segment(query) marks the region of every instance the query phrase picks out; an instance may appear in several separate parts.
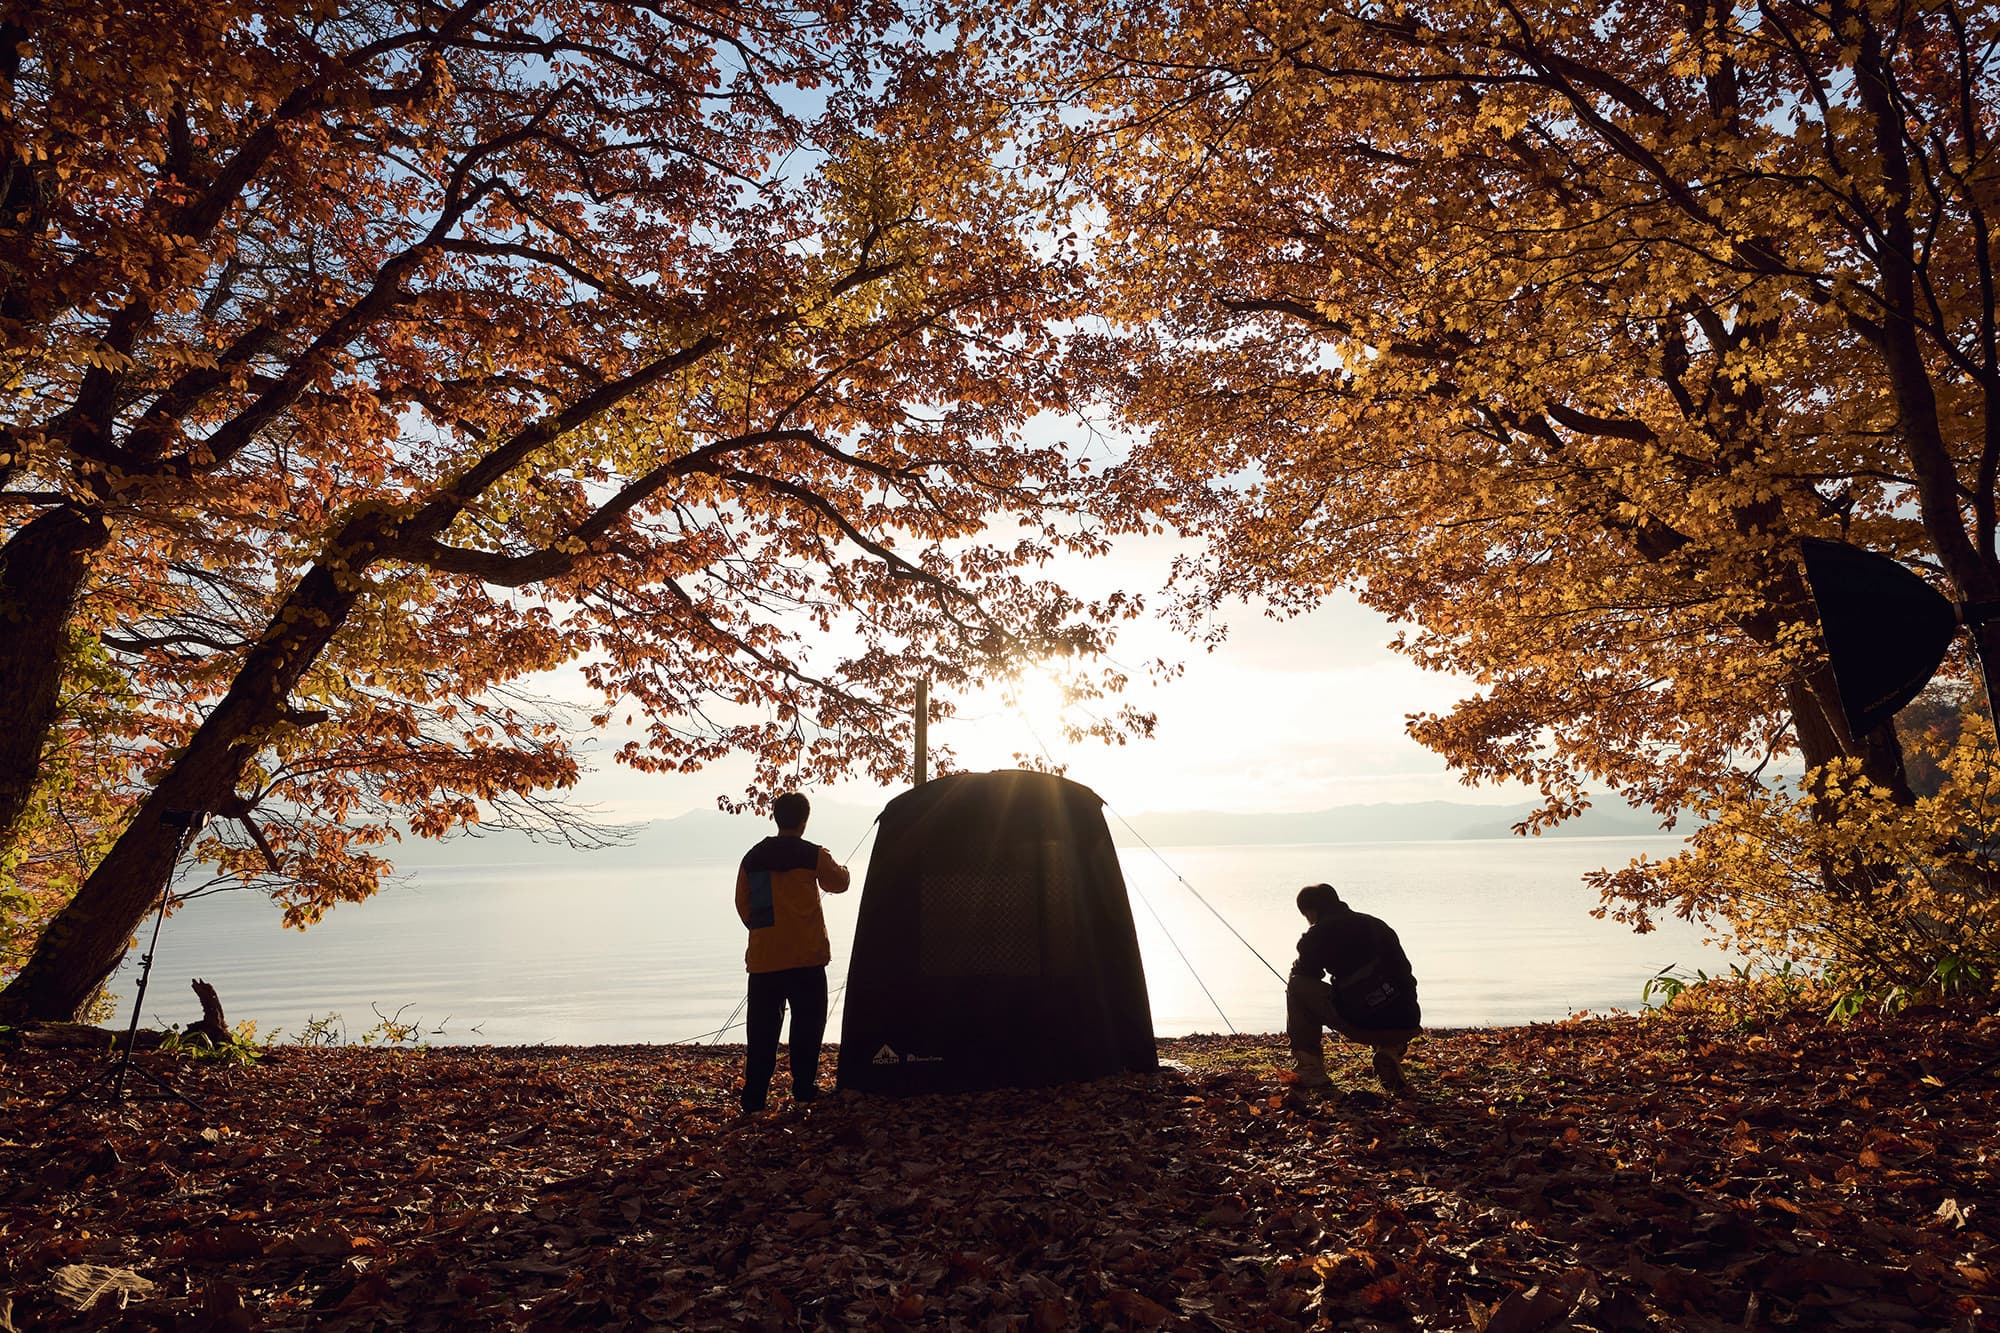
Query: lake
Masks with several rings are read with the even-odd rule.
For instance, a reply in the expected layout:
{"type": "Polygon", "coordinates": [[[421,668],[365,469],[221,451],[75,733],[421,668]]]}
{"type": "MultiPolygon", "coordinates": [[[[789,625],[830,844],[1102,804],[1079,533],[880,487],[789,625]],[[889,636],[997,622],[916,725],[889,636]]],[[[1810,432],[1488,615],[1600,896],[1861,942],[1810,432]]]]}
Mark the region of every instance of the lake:
{"type": "MultiPolygon", "coordinates": [[[[143,1021],[160,1027],[200,1016],[187,980],[198,976],[216,984],[230,1021],[255,1020],[262,1038],[293,1038],[309,1020],[337,1013],[350,1040],[399,1009],[434,1043],[641,1043],[715,1038],[743,996],[743,932],[732,907],[734,864],[598,869],[581,856],[574,868],[498,866],[416,870],[366,903],[340,906],[307,932],[283,930],[269,900],[234,891],[194,900],[168,920],[161,937],[143,1021]]],[[[1728,960],[1679,920],[1643,936],[1588,914],[1596,899],[1578,880],[1584,870],[1677,849],[1677,839],[1654,837],[1120,849],[1159,1036],[1283,1030],[1282,984],[1202,903],[1203,898],[1282,974],[1304,925],[1291,901],[1299,885],[1327,880],[1355,907],[1382,917],[1398,930],[1418,977],[1425,1020],[1432,1027],[1513,1024],[1638,1005],[1644,980],[1669,964],[1718,970],[1728,960]]],[[[851,857],[855,891],[824,900],[834,951],[831,985],[843,981],[868,848],[851,857]]],[[[152,919],[115,980],[123,1021],[152,919]]],[[[828,1032],[837,1038],[841,997],[836,993],[828,1032]]],[[[740,1026],[718,1039],[742,1040],[740,1026]]]]}

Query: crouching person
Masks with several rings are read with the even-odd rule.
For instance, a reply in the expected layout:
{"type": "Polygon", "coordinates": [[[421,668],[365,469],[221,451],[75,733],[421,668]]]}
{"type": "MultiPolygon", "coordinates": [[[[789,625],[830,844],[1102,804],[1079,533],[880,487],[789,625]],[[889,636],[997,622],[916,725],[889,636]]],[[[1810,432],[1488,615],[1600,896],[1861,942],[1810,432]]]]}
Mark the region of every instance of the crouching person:
{"type": "Polygon", "coordinates": [[[1300,940],[1287,987],[1287,1027],[1300,1089],[1323,1089],[1330,1086],[1322,1046],[1322,1029],[1330,1029],[1349,1040],[1373,1047],[1373,1067],[1384,1088],[1395,1095],[1408,1090],[1400,1064],[1407,1045],[1422,1029],[1414,974],[1395,933],[1384,921],[1349,908],[1329,884],[1315,884],[1300,890],[1296,904],[1310,926],[1300,940]]]}

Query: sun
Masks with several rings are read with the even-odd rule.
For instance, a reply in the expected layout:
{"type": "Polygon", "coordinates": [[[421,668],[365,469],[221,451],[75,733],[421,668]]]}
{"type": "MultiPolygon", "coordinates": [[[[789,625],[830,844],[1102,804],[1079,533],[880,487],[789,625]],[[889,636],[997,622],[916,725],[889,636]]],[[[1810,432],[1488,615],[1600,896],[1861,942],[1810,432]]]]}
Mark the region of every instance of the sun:
{"type": "Polygon", "coordinates": [[[933,740],[950,745],[959,765],[971,771],[1011,767],[1026,761],[1064,762],[1070,748],[1062,735],[1065,722],[1074,722],[1076,706],[1068,701],[1060,677],[1044,665],[1030,662],[1009,677],[991,679],[962,699],[957,715],[933,729],[933,740]]]}
{"type": "Polygon", "coordinates": [[[1043,744],[1052,747],[1059,746],[1063,727],[1073,707],[1063,684],[1048,668],[1037,665],[1026,666],[1013,680],[1002,685],[1003,697],[1016,720],[1039,736],[1043,744]]]}

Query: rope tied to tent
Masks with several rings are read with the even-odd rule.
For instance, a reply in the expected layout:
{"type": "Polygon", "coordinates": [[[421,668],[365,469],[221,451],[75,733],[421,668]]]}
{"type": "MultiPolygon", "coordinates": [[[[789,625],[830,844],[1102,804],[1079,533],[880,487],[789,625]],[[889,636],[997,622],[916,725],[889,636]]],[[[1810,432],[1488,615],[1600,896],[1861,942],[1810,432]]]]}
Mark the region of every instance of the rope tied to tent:
{"type": "Polygon", "coordinates": [[[1137,890],[1135,884],[1134,894],[1149,913],[1197,983],[1232,1035],[1236,1035],[1238,1031],[1213,993],[1146,896],[1137,890]]]}
{"type": "MultiPolygon", "coordinates": [[[[1103,805],[1160,863],[1175,880],[1185,888],[1282,984],[1287,984],[1287,978],[1211,903],[1188,881],[1175,868],[1107,799],[1103,805]]],[[[1035,741],[1043,756],[1052,766],[1056,763],[1032,721],[1016,702],[1015,711],[1035,741]]],[[[1076,707],[1095,722],[1103,725],[1103,719],[1090,709],[1080,703],[1075,703],[1076,707]]]]}
{"type": "Polygon", "coordinates": [[[1245,937],[1233,925],[1217,908],[1174,868],[1158,850],[1119,812],[1106,801],[1105,806],[1119,821],[1162,865],[1174,879],[1184,887],[1283,985],[1288,979],[1245,937]]]}

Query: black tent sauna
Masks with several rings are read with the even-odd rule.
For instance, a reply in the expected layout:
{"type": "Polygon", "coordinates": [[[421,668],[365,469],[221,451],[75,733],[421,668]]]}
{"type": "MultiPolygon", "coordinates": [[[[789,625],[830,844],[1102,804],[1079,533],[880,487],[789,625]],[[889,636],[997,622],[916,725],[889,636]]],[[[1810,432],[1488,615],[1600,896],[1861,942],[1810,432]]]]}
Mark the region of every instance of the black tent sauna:
{"type": "Polygon", "coordinates": [[[838,1071],[840,1087],[892,1094],[1046,1085],[1158,1067],[1148,996],[1127,894],[1099,796],[1082,785],[1049,774],[1010,770],[943,776],[892,799],[882,812],[859,910],[848,977],[838,1071]]]}

